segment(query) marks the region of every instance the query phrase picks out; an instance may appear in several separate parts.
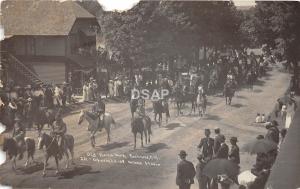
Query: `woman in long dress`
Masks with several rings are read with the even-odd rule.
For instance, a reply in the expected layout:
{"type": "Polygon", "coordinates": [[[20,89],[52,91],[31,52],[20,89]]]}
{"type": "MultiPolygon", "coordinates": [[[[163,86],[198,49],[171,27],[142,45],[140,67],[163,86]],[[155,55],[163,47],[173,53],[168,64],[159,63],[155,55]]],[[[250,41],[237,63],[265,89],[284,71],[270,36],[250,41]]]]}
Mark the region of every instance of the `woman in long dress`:
{"type": "Polygon", "coordinates": [[[88,94],[88,88],[87,83],[84,83],[83,88],[83,102],[84,102],[88,101],[88,97],[87,92],[88,94]]]}
{"type": "Polygon", "coordinates": [[[112,80],[109,81],[109,87],[108,85],[109,90],[109,94],[111,98],[112,97],[114,96],[114,84],[112,80]]]}

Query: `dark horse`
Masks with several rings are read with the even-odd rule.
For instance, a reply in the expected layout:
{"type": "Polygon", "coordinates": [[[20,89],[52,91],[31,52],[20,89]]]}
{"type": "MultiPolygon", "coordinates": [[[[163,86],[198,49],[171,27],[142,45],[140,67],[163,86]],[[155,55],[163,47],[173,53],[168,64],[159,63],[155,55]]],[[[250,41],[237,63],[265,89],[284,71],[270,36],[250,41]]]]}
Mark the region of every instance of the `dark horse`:
{"type": "Polygon", "coordinates": [[[51,109],[43,108],[38,108],[34,116],[33,115],[34,121],[34,122],[37,126],[38,133],[39,131],[40,133],[43,129],[44,125],[48,124],[48,129],[51,125],[52,127],[55,120],[56,111],[51,109]]]}
{"type": "Polygon", "coordinates": [[[235,83],[234,85],[233,81],[231,82],[226,82],[226,84],[224,86],[223,94],[224,94],[226,101],[226,105],[229,104],[227,105],[231,105],[232,97],[234,96],[235,90],[235,83]]]}
{"type": "Polygon", "coordinates": [[[159,100],[151,102],[153,103],[154,117],[155,122],[157,122],[157,115],[159,116],[158,119],[158,123],[159,127],[161,126],[162,118],[162,113],[164,112],[164,108],[161,100],[159,100]]]}
{"type": "Polygon", "coordinates": [[[183,114],[182,109],[185,103],[186,103],[190,102],[192,106],[191,107],[190,115],[192,112],[192,111],[196,109],[196,100],[197,94],[193,92],[184,93],[180,91],[175,91],[174,95],[176,104],[177,106],[177,116],[180,116],[178,115],[183,114]]]}
{"type": "Polygon", "coordinates": [[[12,138],[5,138],[4,140],[3,147],[3,151],[7,152],[8,157],[11,161],[12,159],[12,169],[15,170],[16,168],[16,159],[18,155],[19,155],[21,151],[27,151],[27,160],[25,164],[25,168],[28,165],[30,157],[34,163],[35,146],[35,142],[34,139],[27,137],[25,139],[25,149],[24,149],[17,144],[16,140],[15,140],[12,138]]]}
{"type": "Polygon", "coordinates": [[[138,100],[136,99],[131,99],[130,102],[130,107],[132,118],[134,117],[134,113],[136,112],[138,105],[138,100]]]}
{"type": "MultiPolygon", "coordinates": [[[[49,158],[53,156],[55,159],[56,165],[57,171],[56,169],[56,174],[58,174],[59,170],[59,162],[58,162],[60,158],[60,147],[56,138],[56,137],[48,135],[49,134],[43,133],[38,138],[38,148],[41,149],[45,146],[45,158],[44,163],[43,176],[47,175],[46,174],[46,167],[48,163],[47,163],[49,158]]],[[[64,147],[63,152],[66,156],[67,160],[66,168],[70,167],[69,166],[69,157],[68,150],[70,151],[72,164],[74,164],[73,158],[74,156],[74,139],[72,135],[65,135],[65,149],[64,147]]]]}
{"type": "Polygon", "coordinates": [[[137,117],[134,117],[131,123],[132,131],[132,132],[134,135],[134,149],[136,149],[136,137],[137,133],[140,133],[141,137],[141,145],[143,148],[143,133],[145,136],[145,142],[147,145],[147,142],[150,143],[150,135],[152,134],[151,127],[151,121],[150,117],[146,116],[141,117],[141,116],[137,117]]]}

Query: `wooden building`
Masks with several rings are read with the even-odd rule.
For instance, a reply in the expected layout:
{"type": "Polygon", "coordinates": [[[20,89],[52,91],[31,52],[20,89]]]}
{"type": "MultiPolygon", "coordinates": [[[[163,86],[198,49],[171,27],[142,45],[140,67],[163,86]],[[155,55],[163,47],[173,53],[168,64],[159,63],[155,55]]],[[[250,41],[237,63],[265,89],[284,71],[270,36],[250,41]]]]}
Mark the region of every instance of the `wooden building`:
{"type": "Polygon", "coordinates": [[[5,38],[1,43],[1,52],[2,64],[15,73],[9,75],[16,81],[25,81],[29,84],[40,84],[44,83],[53,84],[60,84],[65,81],[70,83],[72,79],[74,84],[80,86],[85,79],[85,76],[95,69],[96,63],[96,38],[100,28],[96,18],[76,2],[72,1],[66,1],[62,2],[54,1],[26,0],[27,1],[13,0],[2,2],[1,7],[2,11],[1,24],[3,25],[5,38]]]}

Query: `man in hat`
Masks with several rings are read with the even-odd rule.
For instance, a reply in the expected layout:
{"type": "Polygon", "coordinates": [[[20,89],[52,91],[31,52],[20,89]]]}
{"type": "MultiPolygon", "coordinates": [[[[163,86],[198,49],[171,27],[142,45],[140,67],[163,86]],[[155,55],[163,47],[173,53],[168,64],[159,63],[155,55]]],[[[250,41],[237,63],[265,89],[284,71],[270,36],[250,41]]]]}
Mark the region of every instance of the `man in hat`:
{"type": "Polygon", "coordinates": [[[219,158],[228,159],[228,156],[229,148],[227,144],[225,142],[226,139],[224,135],[220,135],[219,139],[218,139],[220,143],[220,146],[218,150],[215,154],[215,158],[219,158]]]}
{"type": "Polygon", "coordinates": [[[57,116],[56,114],[54,125],[53,124],[52,132],[57,138],[58,143],[60,147],[60,160],[62,157],[62,155],[65,148],[65,135],[67,131],[67,127],[62,118],[62,114],[61,111],[58,111],[57,116]]]}
{"type": "Polygon", "coordinates": [[[214,154],[216,154],[217,153],[219,149],[221,144],[220,139],[222,136],[225,136],[221,134],[220,129],[221,128],[216,128],[215,131],[214,147],[213,150],[214,148],[214,154]]]}
{"type": "Polygon", "coordinates": [[[193,185],[194,183],[194,178],[196,173],[195,170],[194,166],[191,162],[186,160],[187,153],[183,150],[181,150],[179,154],[178,154],[181,160],[178,164],[177,166],[177,170],[176,183],[179,187],[179,189],[190,189],[192,183],[193,185]]]}
{"type": "Polygon", "coordinates": [[[208,158],[211,159],[213,155],[214,139],[211,138],[210,135],[211,134],[210,129],[205,129],[205,135],[206,137],[201,139],[200,144],[199,143],[198,147],[200,151],[202,147],[202,153],[204,157],[204,158],[208,158]]]}
{"type": "Polygon", "coordinates": [[[265,139],[270,140],[276,143],[277,144],[279,144],[279,138],[280,132],[278,128],[277,129],[278,124],[277,121],[273,120],[271,123],[271,124],[266,125],[266,129],[268,130],[267,134],[265,135],[265,139]]]}
{"type": "Polygon", "coordinates": [[[21,119],[19,115],[17,115],[14,120],[15,122],[12,134],[12,136],[17,143],[17,144],[19,147],[19,160],[23,158],[23,154],[25,149],[25,140],[26,130],[21,122],[21,119]]]}
{"type": "Polygon", "coordinates": [[[208,161],[208,159],[204,158],[205,157],[201,154],[199,154],[197,158],[199,162],[198,163],[196,166],[196,177],[198,181],[199,187],[199,189],[208,189],[209,185],[209,178],[205,175],[203,174],[203,170],[208,161]]]}
{"type": "MultiPolygon", "coordinates": [[[[105,104],[102,100],[101,95],[100,95],[97,102],[96,102],[92,108],[92,112],[96,114],[98,116],[99,120],[98,125],[99,131],[101,131],[104,123],[105,106],[105,104]]],[[[98,129],[95,130],[95,131],[96,132],[98,129]]]]}
{"type": "Polygon", "coordinates": [[[230,160],[238,165],[240,164],[240,160],[239,147],[237,145],[237,141],[238,143],[237,137],[231,137],[230,140],[231,146],[232,144],[231,149],[229,153],[229,160],[230,160]]]}

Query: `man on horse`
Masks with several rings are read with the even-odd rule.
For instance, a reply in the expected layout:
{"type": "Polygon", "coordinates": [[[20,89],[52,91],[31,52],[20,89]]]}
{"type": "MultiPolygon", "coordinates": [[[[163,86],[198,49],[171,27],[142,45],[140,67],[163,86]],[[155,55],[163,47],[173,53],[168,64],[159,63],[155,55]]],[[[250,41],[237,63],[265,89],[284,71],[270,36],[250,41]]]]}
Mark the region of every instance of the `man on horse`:
{"type": "Polygon", "coordinates": [[[55,118],[55,122],[52,131],[52,133],[56,138],[60,148],[60,159],[62,156],[62,154],[65,148],[65,135],[67,131],[67,127],[62,118],[62,116],[60,112],[59,111],[55,118]]]}
{"type": "Polygon", "coordinates": [[[20,156],[19,154],[19,159],[20,161],[23,157],[25,142],[25,140],[26,130],[21,122],[21,120],[19,116],[16,116],[14,120],[15,120],[15,122],[12,135],[14,140],[15,140],[18,146],[19,146],[20,152],[19,150],[20,156]]]}
{"type": "Polygon", "coordinates": [[[92,108],[92,112],[97,115],[99,119],[98,126],[99,130],[101,131],[103,126],[104,120],[105,108],[105,104],[102,100],[101,96],[99,96],[98,100],[94,105],[92,108]]]}

